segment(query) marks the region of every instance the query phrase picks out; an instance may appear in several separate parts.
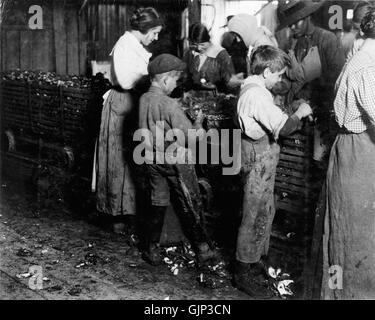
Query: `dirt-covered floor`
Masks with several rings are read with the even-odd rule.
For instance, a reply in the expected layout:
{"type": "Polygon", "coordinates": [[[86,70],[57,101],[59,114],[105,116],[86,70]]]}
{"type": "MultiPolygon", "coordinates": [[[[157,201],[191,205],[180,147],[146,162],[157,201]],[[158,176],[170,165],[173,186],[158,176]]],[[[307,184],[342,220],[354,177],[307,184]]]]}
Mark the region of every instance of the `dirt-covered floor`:
{"type": "MultiPolygon", "coordinates": [[[[223,203],[219,206],[231,208],[227,214],[213,224],[216,234],[215,239],[223,255],[223,264],[204,269],[188,264],[190,258],[175,270],[171,268],[175,262],[180,263],[186,256],[173,255],[173,248],[167,246],[171,251],[173,263],[155,267],[144,262],[128,236],[115,234],[103,225],[93,222],[87,214],[87,192],[80,193],[82,188],[68,190],[69,197],[63,200],[48,180],[40,179],[36,184],[30,183],[30,179],[23,180],[12,171],[9,164],[10,169],[1,175],[0,212],[0,299],[67,299],[164,300],[192,300],[196,299],[209,300],[247,300],[252,298],[233,287],[231,281],[231,259],[234,255],[236,227],[233,204],[228,202],[229,197],[222,197],[223,203]],[[36,192],[35,185],[44,192],[36,192]]],[[[298,299],[302,297],[303,286],[302,267],[303,259],[298,258],[302,251],[285,243],[280,245],[272,239],[269,256],[282,271],[289,273],[294,281],[293,296],[284,296],[290,299],[298,299]]],[[[281,298],[275,292],[275,299],[281,298]]],[[[237,199],[233,199],[233,203],[239,203],[237,199]]]]}
{"type": "Polygon", "coordinates": [[[117,235],[105,229],[89,223],[86,218],[71,212],[63,202],[41,207],[41,201],[26,189],[25,184],[13,182],[3,177],[1,183],[0,224],[0,299],[153,299],[229,299],[251,299],[247,295],[233,288],[228,278],[223,278],[219,288],[214,289],[199,282],[200,271],[195,268],[182,268],[177,275],[173,274],[167,266],[153,267],[144,262],[130,247],[124,235],[117,235]],[[42,272],[30,277],[31,267],[42,272]],[[38,284],[36,276],[41,276],[43,281],[38,284]],[[31,290],[39,287],[40,290],[31,290]]]}

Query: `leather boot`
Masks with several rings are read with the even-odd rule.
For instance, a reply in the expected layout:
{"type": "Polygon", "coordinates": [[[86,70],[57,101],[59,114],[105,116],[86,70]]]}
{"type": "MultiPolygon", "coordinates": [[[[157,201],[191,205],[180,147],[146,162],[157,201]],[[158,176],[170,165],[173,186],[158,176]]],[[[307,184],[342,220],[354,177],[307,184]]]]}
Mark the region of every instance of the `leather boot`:
{"type": "Polygon", "coordinates": [[[259,281],[255,276],[259,274],[259,270],[255,270],[251,266],[251,264],[245,263],[239,262],[241,261],[236,261],[235,271],[234,276],[234,286],[241,291],[245,292],[250,296],[256,299],[271,299],[274,295],[270,289],[266,285],[263,281],[259,281]]]}
{"type": "Polygon", "coordinates": [[[113,216],[111,220],[112,220],[111,223],[112,231],[117,234],[122,235],[126,234],[125,233],[125,228],[126,226],[124,222],[124,216],[120,215],[118,216],[113,216]]]}
{"type": "Polygon", "coordinates": [[[147,247],[145,252],[143,252],[142,257],[145,261],[152,265],[156,266],[161,264],[163,260],[162,261],[161,251],[159,246],[159,242],[163,226],[164,221],[164,217],[167,207],[153,206],[152,211],[152,215],[149,222],[149,232],[147,242],[147,247]]]}

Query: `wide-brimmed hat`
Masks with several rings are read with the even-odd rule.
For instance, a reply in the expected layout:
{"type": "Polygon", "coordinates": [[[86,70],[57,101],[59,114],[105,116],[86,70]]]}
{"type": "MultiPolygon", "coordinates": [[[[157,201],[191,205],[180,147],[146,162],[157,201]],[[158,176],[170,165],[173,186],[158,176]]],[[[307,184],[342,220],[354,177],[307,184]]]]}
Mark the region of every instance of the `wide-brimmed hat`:
{"type": "Polygon", "coordinates": [[[279,4],[277,11],[279,22],[278,30],[282,29],[295,23],[309,16],[314,13],[321,8],[325,0],[291,0],[288,2],[283,2],[279,4]]]}

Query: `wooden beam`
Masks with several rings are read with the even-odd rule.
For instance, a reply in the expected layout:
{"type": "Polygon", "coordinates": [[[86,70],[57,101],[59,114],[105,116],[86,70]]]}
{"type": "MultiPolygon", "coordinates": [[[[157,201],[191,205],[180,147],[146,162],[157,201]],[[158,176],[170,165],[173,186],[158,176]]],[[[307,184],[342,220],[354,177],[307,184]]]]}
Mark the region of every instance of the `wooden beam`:
{"type": "Polygon", "coordinates": [[[189,0],[188,2],[189,20],[189,25],[191,25],[198,22],[201,22],[201,0],[189,0]]]}
{"type": "Polygon", "coordinates": [[[5,43],[3,55],[4,55],[4,70],[10,70],[20,68],[20,32],[18,31],[9,31],[5,32],[5,43]]]}
{"type": "Polygon", "coordinates": [[[79,39],[78,32],[78,11],[74,8],[70,7],[66,12],[67,18],[66,16],[67,34],[67,67],[67,71],[68,75],[78,75],[80,71],[79,62],[79,48],[78,43],[79,39]]]}
{"type": "Polygon", "coordinates": [[[1,23],[0,26],[0,72],[4,71],[3,70],[3,37],[4,37],[2,28],[1,27],[1,23]]]}
{"type": "Polygon", "coordinates": [[[53,20],[54,36],[53,34],[54,43],[55,69],[57,74],[63,75],[67,75],[67,51],[66,36],[65,13],[65,5],[64,1],[58,0],[53,0],[53,20]]]}
{"type": "Polygon", "coordinates": [[[20,48],[20,52],[21,56],[20,61],[21,66],[19,67],[23,70],[32,70],[32,55],[36,53],[33,49],[33,45],[32,32],[34,31],[27,30],[25,31],[21,31],[20,48]]]}
{"type": "Polygon", "coordinates": [[[88,51],[88,31],[87,26],[88,16],[88,12],[87,10],[83,10],[79,16],[78,26],[79,30],[79,74],[82,75],[86,75],[87,71],[88,51]]]}

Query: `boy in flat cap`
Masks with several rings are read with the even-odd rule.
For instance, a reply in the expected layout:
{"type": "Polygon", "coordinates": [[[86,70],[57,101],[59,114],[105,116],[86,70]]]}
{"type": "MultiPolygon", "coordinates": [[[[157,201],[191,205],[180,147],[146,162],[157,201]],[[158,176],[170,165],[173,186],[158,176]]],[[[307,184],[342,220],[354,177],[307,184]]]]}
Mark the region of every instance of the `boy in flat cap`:
{"type": "MultiPolygon", "coordinates": [[[[197,176],[193,164],[171,164],[167,159],[169,155],[168,147],[172,142],[165,138],[167,132],[176,130],[183,133],[188,138],[188,129],[202,129],[203,114],[200,112],[194,124],[191,123],[177,101],[168,96],[176,88],[178,79],[186,68],[186,64],[175,56],[168,54],[160,54],[148,65],[148,71],[151,77],[151,86],[148,92],[143,95],[140,100],[139,117],[139,128],[149,130],[153,137],[151,141],[152,158],[145,166],[151,193],[151,209],[148,221],[147,244],[142,258],[154,266],[162,262],[158,245],[161,234],[165,212],[170,203],[170,194],[176,213],[180,219],[184,233],[190,241],[197,255],[198,261],[202,263],[216,257],[216,252],[210,248],[210,241],[205,229],[197,176]],[[162,142],[156,138],[158,129],[162,131],[163,137],[162,142]]],[[[178,149],[186,150],[186,145],[181,145],[178,149]]]]}

